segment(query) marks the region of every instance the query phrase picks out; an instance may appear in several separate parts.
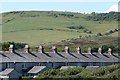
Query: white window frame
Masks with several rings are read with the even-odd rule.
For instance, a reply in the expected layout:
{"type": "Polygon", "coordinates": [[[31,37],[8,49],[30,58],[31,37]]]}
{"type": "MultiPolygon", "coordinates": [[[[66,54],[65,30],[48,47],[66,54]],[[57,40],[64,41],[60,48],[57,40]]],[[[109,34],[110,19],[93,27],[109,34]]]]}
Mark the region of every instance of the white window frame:
{"type": "Polygon", "coordinates": [[[6,64],[6,68],[11,68],[11,65],[8,61],[6,64]]]}
{"type": "Polygon", "coordinates": [[[22,69],[26,69],[26,64],[24,62],[22,65],[22,69]]]}

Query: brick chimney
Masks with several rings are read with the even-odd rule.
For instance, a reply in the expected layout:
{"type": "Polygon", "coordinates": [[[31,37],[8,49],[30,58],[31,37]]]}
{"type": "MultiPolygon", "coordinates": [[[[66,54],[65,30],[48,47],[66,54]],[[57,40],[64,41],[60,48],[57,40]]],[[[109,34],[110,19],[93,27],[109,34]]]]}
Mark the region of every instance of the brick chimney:
{"type": "Polygon", "coordinates": [[[30,49],[28,45],[25,45],[24,49],[26,53],[29,53],[30,51],[30,49]]]}
{"type": "Polygon", "coordinates": [[[14,45],[11,44],[9,47],[9,51],[10,53],[14,53],[15,52],[14,45]]]}
{"type": "Polygon", "coordinates": [[[44,49],[43,46],[40,45],[38,49],[38,52],[43,53],[44,53],[44,49]]]}
{"type": "Polygon", "coordinates": [[[92,52],[92,50],[89,46],[88,51],[88,53],[91,54],[92,52]]]}
{"type": "Polygon", "coordinates": [[[112,54],[112,49],[110,48],[108,48],[108,53],[111,54],[112,54]]]}
{"type": "Polygon", "coordinates": [[[57,53],[57,47],[56,46],[52,46],[52,49],[53,53],[57,53]]]}
{"type": "Polygon", "coordinates": [[[68,46],[65,46],[65,53],[70,53],[70,50],[68,46]]]}
{"type": "Polygon", "coordinates": [[[81,48],[79,47],[77,47],[76,50],[79,55],[81,52],[81,48]]]}
{"type": "Polygon", "coordinates": [[[103,53],[102,48],[99,48],[98,51],[99,54],[102,54],[103,53]]]}

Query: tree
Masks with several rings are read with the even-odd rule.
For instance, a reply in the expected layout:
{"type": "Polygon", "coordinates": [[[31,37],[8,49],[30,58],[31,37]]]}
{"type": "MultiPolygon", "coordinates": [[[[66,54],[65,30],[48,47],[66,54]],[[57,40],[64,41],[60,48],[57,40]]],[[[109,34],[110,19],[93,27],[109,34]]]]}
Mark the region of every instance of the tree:
{"type": "Polygon", "coordinates": [[[2,49],[4,51],[10,50],[9,49],[10,44],[13,44],[15,47],[15,49],[20,49],[25,48],[23,47],[27,44],[25,43],[21,43],[9,42],[10,41],[1,43],[2,49]]]}
{"type": "Polygon", "coordinates": [[[2,45],[2,49],[3,51],[7,51],[9,48],[10,44],[14,44],[14,42],[3,42],[2,45]]]}
{"type": "Polygon", "coordinates": [[[102,34],[100,33],[98,33],[97,36],[102,36],[102,34]]]}
{"type": "Polygon", "coordinates": [[[94,16],[97,14],[94,12],[90,13],[94,16]]]}

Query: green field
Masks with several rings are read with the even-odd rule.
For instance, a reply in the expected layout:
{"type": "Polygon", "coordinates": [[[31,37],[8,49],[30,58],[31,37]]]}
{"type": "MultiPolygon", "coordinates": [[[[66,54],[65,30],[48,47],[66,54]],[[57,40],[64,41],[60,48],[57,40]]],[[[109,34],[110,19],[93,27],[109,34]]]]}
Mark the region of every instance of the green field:
{"type": "MultiPolygon", "coordinates": [[[[118,22],[114,20],[105,20],[101,21],[87,20],[86,19],[87,16],[91,16],[93,14],[85,14],[68,12],[64,12],[46,11],[22,11],[18,12],[12,12],[2,13],[3,29],[2,30],[2,40],[3,42],[8,41],[20,42],[27,43],[31,45],[48,44],[62,42],[60,41],[74,38],[79,38],[79,36],[85,37],[90,35],[93,36],[97,34],[98,33],[106,33],[106,32],[111,30],[118,29],[118,22]],[[79,26],[79,25],[83,26],[84,29],[70,29],[67,27],[74,26],[79,26]],[[85,29],[92,32],[91,34],[89,33],[84,32],[85,29]]],[[[118,32],[112,33],[114,34],[108,35],[113,37],[116,36],[116,37],[118,36],[118,32]]]]}

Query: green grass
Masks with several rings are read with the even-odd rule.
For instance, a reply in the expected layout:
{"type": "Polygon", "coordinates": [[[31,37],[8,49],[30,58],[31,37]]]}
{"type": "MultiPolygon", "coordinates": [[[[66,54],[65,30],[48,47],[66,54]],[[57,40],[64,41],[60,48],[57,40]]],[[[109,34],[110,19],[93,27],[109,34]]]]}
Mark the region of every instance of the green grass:
{"type": "MultiPolygon", "coordinates": [[[[99,21],[86,20],[85,17],[91,15],[91,14],[72,13],[70,12],[63,12],[45,11],[24,11],[26,12],[10,13],[3,13],[2,17],[3,21],[3,30],[2,28],[3,35],[3,39],[2,37],[3,42],[7,41],[11,41],[27,43],[31,45],[45,44],[61,42],[61,40],[65,40],[73,38],[78,38],[81,34],[84,38],[84,36],[93,35],[99,33],[104,33],[110,30],[113,30],[118,28],[117,24],[119,23],[116,21],[102,21],[100,25],[99,21]],[[72,26],[76,26],[77,25],[81,25],[90,31],[92,31],[93,34],[87,34],[82,31],[84,30],[78,30],[72,29],[72,31],[66,27],[72,26]],[[57,14],[64,14],[62,13],[68,14],[72,14],[75,16],[73,17],[60,16],[57,14]],[[53,16],[53,14],[58,15],[57,17],[53,16]],[[52,30],[46,30],[48,29],[54,29],[52,30]],[[74,18],[77,17],[79,18],[74,18]],[[42,29],[44,30],[39,30],[42,29]],[[76,32],[79,31],[81,32],[76,32]],[[52,16],[49,16],[50,15],[52,16]],[[10,20],[12,21],[9,21],[10,20]]],[[[110,36],[117,36],[117,34],[115,33],[110,36]]]]}
{"type": "Polygon", "coordinates": [[[28,31],[22,31],[18,32],[4,33],[3,35],[3,39],[10,41],[21,42],[29,43],[30,45],[33,44],[37,45],[40,44],[49,43],[60,42],[62,40],[72,38],[78,38],[79,33],[73,32],[58,31],[50,30],[32,30],[28,31]]]}

